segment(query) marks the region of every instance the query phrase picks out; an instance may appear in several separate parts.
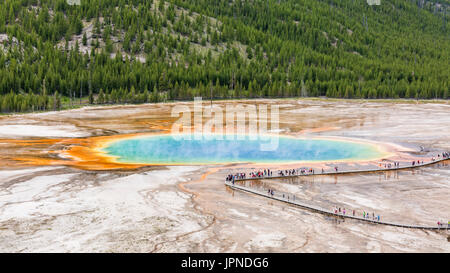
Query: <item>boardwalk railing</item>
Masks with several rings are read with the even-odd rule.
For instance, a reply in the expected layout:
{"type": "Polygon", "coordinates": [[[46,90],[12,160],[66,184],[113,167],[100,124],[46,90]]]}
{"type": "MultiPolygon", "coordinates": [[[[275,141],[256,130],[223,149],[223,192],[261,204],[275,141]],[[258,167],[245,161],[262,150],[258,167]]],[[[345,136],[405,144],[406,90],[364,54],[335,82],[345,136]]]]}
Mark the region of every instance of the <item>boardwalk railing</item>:
{"type": "Polygon", "coordinates": [[[275,192],[271,193],[258,190],[243,186],[237,184],[226,180],[225,185],[233,189],[239,190],[251,193],[271,199],[283,202],[307,209],[323,214],[330,215],[362,221],[376,224],[392,226],[405,228],[416,229],[439,230],[441,229],[446,230],[450,229],[450,225],[446,224],[439,226],[430,226],[414,225],[391,222],[383,221],[378,221],[373,219],[339,213],[339,214],[333,212],[333,211],[322,208],[318,206],[312,205],[302,201],[294,195],[280,192],[275,192]]]}
{"type": "Polygon", "coordinates": [[[342,171],[313,173],[307,172],[299,174],[298,173],[291,175],[278,175],[272,176],[266,175],[253,177],[237,178],[233,179],[236,181],[258,180],[265,179],[271,179],[288,178],[308,176],[328,175],[343,174],[349,174],[366,173],[377,172],[394,171],[399,170],[412,169],[431,165],[439,163],[445,161],[450,160],[450,158],[446,157],[448,158],[444,158],[428,162],[422,164],[418,164],[406,166],[402,166],[390,168],[365,169],[355,170],[350,170],[342,171]]]}

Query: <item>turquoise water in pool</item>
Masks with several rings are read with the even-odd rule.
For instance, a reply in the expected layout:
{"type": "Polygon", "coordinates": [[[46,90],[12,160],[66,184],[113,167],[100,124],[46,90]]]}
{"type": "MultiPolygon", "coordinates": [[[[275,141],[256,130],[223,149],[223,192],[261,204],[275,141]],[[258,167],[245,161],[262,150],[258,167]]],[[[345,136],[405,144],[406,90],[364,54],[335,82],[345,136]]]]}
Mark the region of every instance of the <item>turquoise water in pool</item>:
{"type": "Polygon", "coordinates": [[[178,140],[169,135],[152,136],[131,138],[113,142],[103,149],[108,155],[116,157],[117,161],[123,163],[164,164],[198,164],[221,163],[240,163],[244,162],[259,163],[281,163],[305,161],[363,160],[381,157],[381,152],[373,145],[348,141],[315,139],[299,139],[290,137],[274,136],[267,136],[263,139],[254,139],[245,135],[241,140],[233,139],[229,140],[225,139],[182,139],[178,140]],[[274,151],[263,151],[261,144],[269,144],[271,141],[278,144],[274,151]]]}

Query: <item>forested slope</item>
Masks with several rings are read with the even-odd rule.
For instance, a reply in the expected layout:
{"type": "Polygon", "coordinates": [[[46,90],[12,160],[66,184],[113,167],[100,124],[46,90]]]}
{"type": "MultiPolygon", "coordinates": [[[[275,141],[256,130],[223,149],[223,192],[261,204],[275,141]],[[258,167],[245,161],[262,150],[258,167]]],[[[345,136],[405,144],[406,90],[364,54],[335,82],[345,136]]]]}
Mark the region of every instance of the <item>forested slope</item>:
{"type": "Polygon", "coordinates": [[[370,6],[363,0],[257,0],[250,1],[184,0],[81,0],[81,5],[69,5],[65,0],[3,0],[0,6],[0,106],[2,112],[59,109],[64,101],[86,98],[90,103],[134,103],[191,98],[198,96],[219,98],[317,96],[352,98],[449,98],[450,80],[450,26],[448,21],[450,5],[448,1],[398,0],[381,0],[381,6],[370,6]]]}

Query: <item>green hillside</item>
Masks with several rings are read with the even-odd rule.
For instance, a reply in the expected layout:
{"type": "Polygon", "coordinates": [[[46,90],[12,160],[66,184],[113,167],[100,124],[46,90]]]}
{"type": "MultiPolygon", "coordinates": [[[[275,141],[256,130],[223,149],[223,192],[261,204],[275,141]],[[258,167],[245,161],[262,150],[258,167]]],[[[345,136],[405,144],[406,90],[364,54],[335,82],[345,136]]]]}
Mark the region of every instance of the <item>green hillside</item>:
{"type": "Polygon", "coordinates": [[[381,6],[370,6],[364,0],[236,0],[232,1],[204,0],[81,0],[81,5],[70,5],[64,0],[3,0],[0,6],[0,107],[2,112],[11,112],[56,109],[84,98],[91,103],[135,103],[191,99],[195,96],[222,98],[240,98],[318,96],[349,98],[450,98],[450,2],[446,0],[436,1],[412,0],[381,0],[381,6]]]}

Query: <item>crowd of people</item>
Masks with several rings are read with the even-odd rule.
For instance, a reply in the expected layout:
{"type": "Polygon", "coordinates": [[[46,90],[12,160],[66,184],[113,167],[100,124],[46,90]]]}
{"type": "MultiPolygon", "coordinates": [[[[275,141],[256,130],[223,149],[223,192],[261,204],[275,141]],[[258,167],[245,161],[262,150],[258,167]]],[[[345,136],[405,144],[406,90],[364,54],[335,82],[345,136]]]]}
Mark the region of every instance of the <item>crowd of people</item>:
{"type": "MultiPolygon", "coordinates": [[[[254,171],[247,174],[242,172],[227,175],[226,180],[231,182],[234,184],[235,180],[240,180],[248,178],[256,178],[273,177],[273,172],[269,169],[262,169],[264,170],[254,171]]],[[[296,169],[278,170],[278,176],[292,176],[310,174],[315,174],[315,170],[312,168],[300,168],[296,169]]],[[[355,210],[351,210],[347,211],[345,208],[335,207],[333,208],[334,214],[347,216],[349,212],[354,218],[356,214],[355,210]]],[[[362,216],[365,219],[371,219],[378,222],[381,220],[381,216],[374,213],[370,214],[369,212],[363,211],[362,216]]],[[[400,168],[400,162],[394,162],[390,163],[384,163],[384,168],[389,169],[393,167],[396,168],[400,168]]],[[[450,158],[450,152],[444,152],[437,155],[437,160],[442,160],[450,158]]],[[[424,161],[417,160],[416,162],[415,160],[411,162],[412,166],[424,164],[424,161]]],[[[273,197],[275,192],[271,189],[268,189],[267,192],[268,195],[273,197]]],[[[438,222],[438,227],[443,227],[446,223],[438,222]]],[[[436,161],[436,157],[433,156],[431,159],[432,162],[436,161]]],[[[336,165],[334,168],[335,172],[338,172],[338,168],[336,165]]],[[[380,168],[383,166],[382,163],[378,163],[380,168]]],[[[448,227],[450,227],[450,220],[448,223],[448,227]]],[[[322,174],[325,173],[322,167],[322,174]]],[[[284,193],[282,198],[286,198],[284,193]]],[[[287,195],[288,200],[290,195],[287,195]]]]}
{"type": "MultiPolygon", "coordinates": [[[[256,178],[273,177],[273,172],[269,169],[262,169],[264,170],[254,171],[247,174],[243,173],[230,174],[226,176],[226,181],[232,181],[244,179],[249,178],[256,178]]],[[[287,176],[308,175],[315,174],[315,170],[312,168],[299,168],[295,169],[278,170],[278,176],[287,176]]],[[[390,163],[379,163],[378,165],[381,169],[384,164],[384,168],[387,169],[396,168],[400,168],[400,162],[388,162],[390,163]]],[[[450,152],[444,152],[437,155],[437,160],[448,159],[450,158],[450,152]]],[[[419,165],[423,165],[424,161],[419,160],[415,160],[410,163],[414,166],[419,165]]],[[[334,170],[337,174],[339,171],[338,166],[334,166],[334,170]]],[[[431,161],[436,161],[436,157],[433,156],[431,161]]],[[[325,172],[323,168],[322,167],[321,172],[323,175],[325,172]]]]}
{"type": "MultiPolygon", "coordinates": [[[[450,153],[448,152],[444,152],[436,155],[438,157],[432,156],[431,161],[433,162],[437,160],[442,160],[449,159],[450,157],[450,153]]],[[[422,164],[423,166],[424,162],[425,161],[416,160],[418,161],[412,161],[412,166],[418,165],[422,164]]]]}
{"type": "MultiPolygon", "coordinates": [[[[248,176],[246,173],[242,173],[228,174],[226,178],[226,181],[231,181],[240,180],[248,178],[257,178],[272,177],[273,175],[273,171],[269,169],[262,169],[264,170],[255,171],[248,173],[248,176]]],[[[297,168],[299,169],[294,169],[278,170],[277,174],[282,177],[285,176],[293,176],[311,174],[315,174],[315,170],[312,168],[297,168]]],[[[322,173],[325,173],[323,167],[322,169],[322,173]]],[[[337,167],[335,169],[337,172],[337,167]]]]}
{"type": "Polygon", "coordinates": [[[256,171],[254,172],[250,172],[248,175],[248,177],[246,173],[244,173],[228,174],[226,178],[226,181],[229,181],[234,183],[235,180],[240,180],[248,178],[246,177],[253,178],[271,177],[273,172],[269,169],[266,169],[262,170],[256,171]]]}
{"type": "MultiPolygon", "coordinates": [[[[335,206],[332,210],[335,215],[350,216],[357,217],[354,209],[345,210],[347,209],[335,206]]],[[[362,213],[362,218],[366,219],[370,219],[374,221],[381,222],[381,217],[378,213],[376,216],[374,212],[371,213],[364,211],[362,213]]],[[[245,173],[238,173],[234,175],[227,175],[227,181],[232,181],[234,185],[234,179],[240,177],[245,179],[245,173]]],[[[279,195],[284,199],[295,201],[295,195],[291,195],[284,193],[279,195]]],[[[267,195],[271,197],[275,196],[274,190],[269,188],[267,191],[267,195]]],[[[438,221],[437,224],[439,228],[445,228],[446,224],[444,222],[438,221]]],[[[271,175],[271,171],[266,170],[266,175],[271,175]]],[[[447,228],[450,228],[450,221],[447,222],[447,228]]],[[[258,172],[252,174],[256,175],[262,175],[258,172]]]]}
{"type": "MultiPolygon", "coordinates": [[[[423,161],[417,160],[417,164],[416,161],[412,161],[412,166],[423,164],[424,164],[424,161],[422,160],[423,161]]],[[[434,161],[434,158],[432,158],[432,161],[434,161]]]]}
{"type": "Polygon", "coordinates": [[[249,173],[249,177],[255,178],[256,177],[268,177],[272,176],[272,171],[269,169],[263,169],[265,170],[260,170],[256,172],[251,172],[249,173]]]}
{"type": "Polygon", "coordinates": [[[246,178],[246,173],[238,173],[234,174],[231,174],[227,175],[226,179],[227,183],[229,181],[233,183],[234,185],[235,180],[244,179],[246,178]]]}
{"type": "MultiPolygon", "coordinates": [[[[400,162],[393,162],[391,163],[384,163],[384,168],[387,169],[391,169],[393,164],[394,169],[395,168],[399,168],[400,166],[400,162]]],[[[383,166],[382,163],[379,163],[379,167],[381,168],[383,166]]]]}
{"type": "MultiPolygon", "coordinates": [[[[345,208],[341,208],[336,206],[333,208],[334,214],[339,215],[344,215],[342,216],[348,215],[346,216],[352,215],[350,216],[356,217],[356,212],[354,209],[349,211],[348,212],[345,208]],[[349,213],[351,214],[346,214],[349,213]]],[[[365,219],[371,219],[375,221],[379,221],[381,220],[381,216],[380,215],[376,215],[373,212],[371,216],[369,212],[363,211],[362,217],[365,219]]]]}
{"type": "MultiPolygon", "coordinates": [[[[442,154],[438,154],[437,157],[437,160],[449,159],[450,157],[450,153],[448,152],[443,152],[442,154]]],[[[435,161],[436,159],[434,156],[432,159],[432,161],[435,161]]]]}
{"type": "Polygon", "coordinates": [[[300,169],[296,169],[280,170],[278,171],[278,175],[281,176],[290,176],[304,174],[308,173],[313,174],[314,174],[314,170],[311,168],[308,169],[304,168],[298,168],[300,169]]]}

